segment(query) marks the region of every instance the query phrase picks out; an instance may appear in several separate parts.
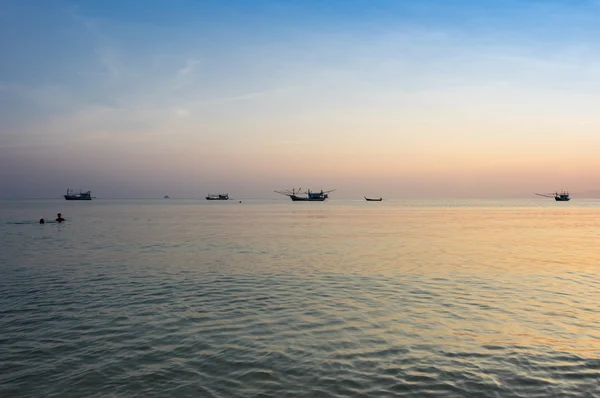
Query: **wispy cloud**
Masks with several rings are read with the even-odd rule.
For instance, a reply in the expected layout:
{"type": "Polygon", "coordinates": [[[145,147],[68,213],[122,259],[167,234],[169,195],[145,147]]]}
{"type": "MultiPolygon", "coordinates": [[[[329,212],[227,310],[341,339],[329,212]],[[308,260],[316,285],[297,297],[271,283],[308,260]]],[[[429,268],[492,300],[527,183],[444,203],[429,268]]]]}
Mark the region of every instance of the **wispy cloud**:
{"type": "Polygon", "coordinates": [[[187,77],[191,75],[195,70],[197,66],[200,62],[196,60],[190,59],[191,60],[187,60],[185,66],[181,68],[177,71],[177,79],[182,79],[187,77]]]}
{"type": "Polygon", "coordinates": [[[66,87],[59,85],[41,85],[31,86],[14,83],[4,83],[0,82],[0,93],[4,93],[13,98],[24,100],[37,111],[44,110],[72,110],[80,107],[81,103],[66,87]]]}
{"type": "MultiPolygon", "coordinates": [[[[67,12],[68,16],[78,25],[83,28],[83,32],[90,38],[90,46],[92,47],[100,65],[105,71],[106,75],[110,78],[116,78],[122,76],[126,70],[119,54],[118,49],[118,41],[105,32],[102,28],[100,20],[86,16],[80,10],[78,6],[74,5],[69,8],[67,12]]],[[[78,75],[103,75],[95,71],[78,71],[78,75]]],[[[128,76],[133,73],[127,73],[128,76]]]]}
{"type": "Polygon", "coordinates": [[[114,48],[108,47],[107,46],[96,49],[96,52],[102,65],[107,71],[110,77],[117,77],[121,75],[122,71],[122,66],[116,52],[114,48]]]}
{"type": "Polygon", "coordinates": [[[197,67],[200,63],[198,60],[192,59],[188,59],[183,67],[179,68],[176,72],[173,85],[173,89],[180,89],[184,87],[188,86],[193,83],[196,77],[195,74],[197,67]]]}
{"type": "Polygon", "coordinates": [[[194,102],[195,105],[211,105],[231,103],[234,102],[250,100],[265,97],[273,94],[280,93],[290,88],[290,86],[279,88],[247,93],[226,97],[218,98],[207,100],[194,102]]]}
{"type": "Polygon", "coordinates": [[[190,115],[190,110],[186,108],[178,108],[174,109],[174,115],[178,118],[184,118],[190,115]]]}

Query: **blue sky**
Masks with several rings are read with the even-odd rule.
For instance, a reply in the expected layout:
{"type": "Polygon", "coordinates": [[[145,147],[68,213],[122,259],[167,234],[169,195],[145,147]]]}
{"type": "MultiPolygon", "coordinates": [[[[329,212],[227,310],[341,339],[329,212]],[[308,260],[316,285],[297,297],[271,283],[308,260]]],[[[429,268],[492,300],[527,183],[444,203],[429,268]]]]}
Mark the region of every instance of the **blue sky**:
{"type": "Polygon", "coordinates": [[[599,1],[51,1],[8,1],[0,4],[0,197],[58,197],[66,187],[92,189],[98,197],[200,197],[211,191],[230,191],[238,196],[271,197],[272,190],[295,186],[338,188],[338,196],[350,197],[374,194],[397,197],[514,196],[563,188],[584,192],[597,189],[600,117],[599,1]]]}

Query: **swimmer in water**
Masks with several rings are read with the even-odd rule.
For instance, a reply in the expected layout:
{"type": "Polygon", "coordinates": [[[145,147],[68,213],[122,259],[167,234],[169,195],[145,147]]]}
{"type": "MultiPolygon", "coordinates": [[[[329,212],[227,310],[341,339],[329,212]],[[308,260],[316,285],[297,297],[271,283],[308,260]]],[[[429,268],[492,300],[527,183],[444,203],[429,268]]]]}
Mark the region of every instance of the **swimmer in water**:
{"type": "Polygon", "coordinates": [[[39,221],[40,224],[45,224],[45,222],[44,218],[41,218],[39,221]]]}
{"type": "Polygon", "coordinates": [[[64,221],[66,220],[62,217],[61,213],[58,213],[57,216],[56,220],[59,224],[60,223],[64,221]]]}

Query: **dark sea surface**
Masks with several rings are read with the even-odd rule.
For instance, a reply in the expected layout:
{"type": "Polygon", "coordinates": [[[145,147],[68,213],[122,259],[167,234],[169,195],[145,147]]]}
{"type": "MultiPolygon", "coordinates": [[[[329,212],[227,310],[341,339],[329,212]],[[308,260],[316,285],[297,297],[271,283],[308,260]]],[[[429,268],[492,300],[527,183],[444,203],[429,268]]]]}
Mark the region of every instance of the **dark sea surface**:
{"type": "Polygon", "coordinates": [[[332,200],[322,203],[305,203],[283,200],[210,202],[199,200],[95,200],[87,203],[54,200],[0,201],[0,397],[527,397],[600,397],[600,201],[575,199],[565,204],[537,197],[531,200],[399,201],[372,202],[332,200]],[[68,222],[38,225],[39,218],[53,219],[60,211],[68,222]]]}

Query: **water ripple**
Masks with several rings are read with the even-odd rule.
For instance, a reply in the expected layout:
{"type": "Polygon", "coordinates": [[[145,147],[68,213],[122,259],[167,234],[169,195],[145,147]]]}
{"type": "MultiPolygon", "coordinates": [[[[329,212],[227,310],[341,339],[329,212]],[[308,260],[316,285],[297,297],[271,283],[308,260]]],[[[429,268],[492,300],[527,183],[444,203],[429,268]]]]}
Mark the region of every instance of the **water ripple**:
{"type": "Polygon", "coordinates": [[[156,219],[155,207],[89,207],[74,215],[70,226],[40,225],[15,221],[1,223],[6,243],[0,267],[0,396],[100,396],[305,397],[471,396],[494,397],[600,397],[600,323],[596,315],[599,295],[596,267],[600,259],[589,236],[598,236],[600,209],[589,207],[560,212],[547,208],[421,207],[386,204],[376,208],[353,205],[310,207],[275,205],[249,207],[170,205],[156,219]],[[308,223],[312,228],[290,228],[290,223],[308,223]]]}

